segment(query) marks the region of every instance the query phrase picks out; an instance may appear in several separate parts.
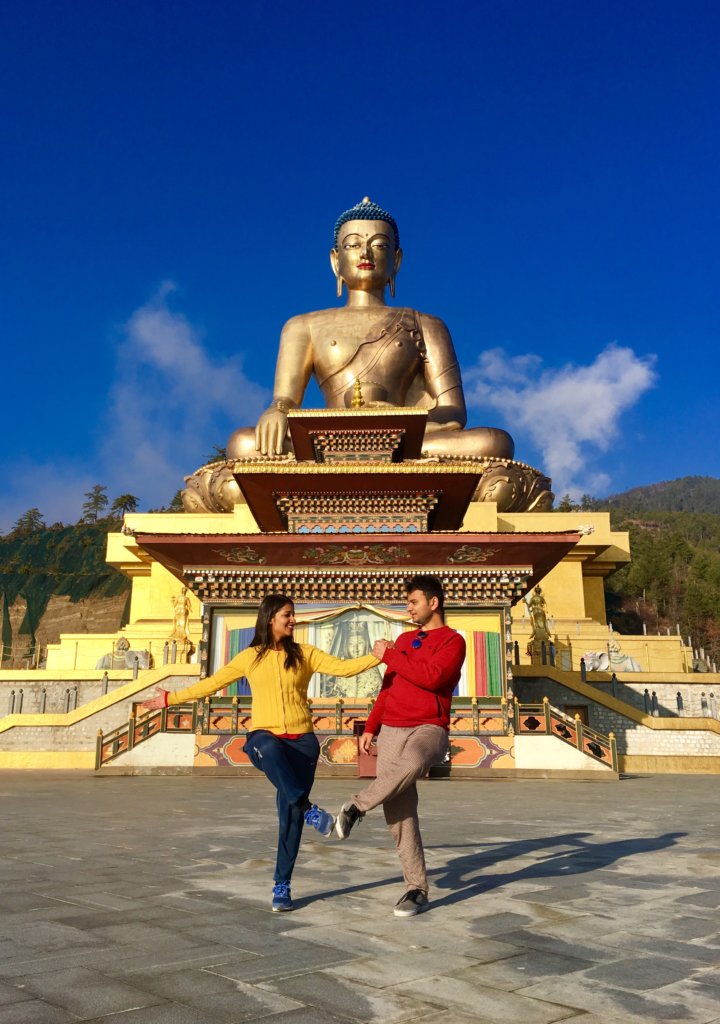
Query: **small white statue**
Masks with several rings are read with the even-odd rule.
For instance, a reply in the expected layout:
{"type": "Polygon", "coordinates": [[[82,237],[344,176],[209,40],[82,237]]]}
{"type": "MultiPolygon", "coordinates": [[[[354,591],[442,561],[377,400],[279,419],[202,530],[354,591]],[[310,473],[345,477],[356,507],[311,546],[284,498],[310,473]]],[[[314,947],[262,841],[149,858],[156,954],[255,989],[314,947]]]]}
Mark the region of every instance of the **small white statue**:
{"type": "Polygon", "coordinates": [[[138,669],[147,669],[152,667],[152,656],[148,650],[132,650],[126,637],[121,637],[116,644],[113,652],[103,655],[97,662],[95,668],[105,670],[115,670],[134,669],[136,657],[138,660],[138,669]]]}

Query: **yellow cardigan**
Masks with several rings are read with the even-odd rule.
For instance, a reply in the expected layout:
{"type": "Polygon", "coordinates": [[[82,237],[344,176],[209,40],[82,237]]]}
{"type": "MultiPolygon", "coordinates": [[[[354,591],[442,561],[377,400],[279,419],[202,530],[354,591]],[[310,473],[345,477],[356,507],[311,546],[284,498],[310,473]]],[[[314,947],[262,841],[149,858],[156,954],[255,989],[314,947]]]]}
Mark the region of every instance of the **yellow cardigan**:
{"type": "Polygon", "coordinates": [[[304,657],[301,665],[293,669],[284,668],[286,652],[270,650],[256,663],[256,648],[247,648],[234,657],[229,663],[207,678],[185,689],[168,693],[168,705],[178,704],[191,700],[204,698],[244,676],[248,679],[252,693],[252,729],[264,729],[276,734],[305,734],[313,731],[312,720],[307,701],[308,684],[312,675],[317,672],[349,678],[381,663],[373,654],[345,660],[330,655],[312,645],[300,644],[304,657]]]}

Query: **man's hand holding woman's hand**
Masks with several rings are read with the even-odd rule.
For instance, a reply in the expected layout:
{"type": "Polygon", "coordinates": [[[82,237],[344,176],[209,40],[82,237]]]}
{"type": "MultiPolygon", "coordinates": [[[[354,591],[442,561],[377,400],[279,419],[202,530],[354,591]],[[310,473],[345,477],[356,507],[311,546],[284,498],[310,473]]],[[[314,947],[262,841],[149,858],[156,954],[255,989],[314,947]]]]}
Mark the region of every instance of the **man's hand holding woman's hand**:
{"type": "Polygon", "coordinates": [[[157,688],[154,696],[142,702],[141,701],[141,706],[148,710],[153,710],[162,709],[168,706],[168,691],[161,688],[157,688]]]}

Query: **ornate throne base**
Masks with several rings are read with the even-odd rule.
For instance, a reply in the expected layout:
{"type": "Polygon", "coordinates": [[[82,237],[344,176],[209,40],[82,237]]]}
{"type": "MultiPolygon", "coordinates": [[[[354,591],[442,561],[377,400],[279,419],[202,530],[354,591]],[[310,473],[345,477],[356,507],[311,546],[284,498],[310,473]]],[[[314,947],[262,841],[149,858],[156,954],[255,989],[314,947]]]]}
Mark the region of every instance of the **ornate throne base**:
{"type": "Polygon", "coordinates": [[[340,467],[347,463],[369,467],[373,464],[400,463],[408,470],[422,474],[430,467],[456,467],[475,474],[478,478],[472,497],[472,501],[493,501],[501,512],[547,511],[552,507],[553,497],[550,479],[527,464],[515,460],[494,458],[470,458],[448,455],[422,455],[422,441],[427,415],[424,409],[292,410],[288,417],[294,454],[270,458],[262,457],[208,463],[186,478],[186,487],[182,493],[183,504],[187,512],[230,512],[236,503],[244,501],[243,478],[275,467],[280,473],[311,464],[340,467]]]}

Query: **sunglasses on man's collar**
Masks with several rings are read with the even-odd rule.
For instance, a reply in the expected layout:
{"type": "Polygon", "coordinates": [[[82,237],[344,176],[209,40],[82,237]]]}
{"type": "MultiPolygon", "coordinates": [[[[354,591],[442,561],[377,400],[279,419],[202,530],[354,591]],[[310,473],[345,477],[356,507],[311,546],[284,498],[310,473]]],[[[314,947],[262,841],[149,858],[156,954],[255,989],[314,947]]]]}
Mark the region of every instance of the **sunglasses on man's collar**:
{"type": "Polygon", "coordinates": [[[411,642],[411,647],[415,649],[421,648],[423,640],[427,637],[428,633],[427,631],[421,630],[417,635],[411,642]]]}

